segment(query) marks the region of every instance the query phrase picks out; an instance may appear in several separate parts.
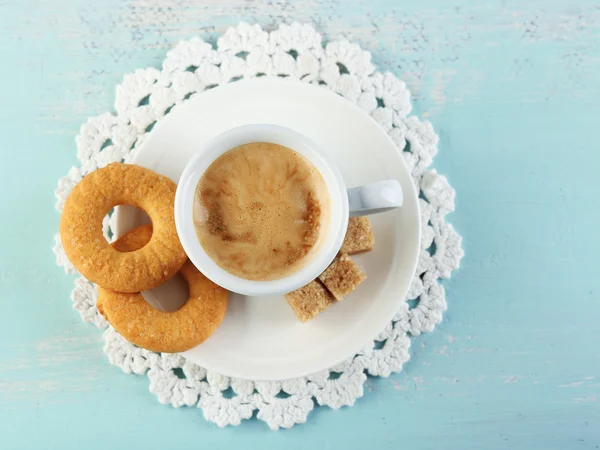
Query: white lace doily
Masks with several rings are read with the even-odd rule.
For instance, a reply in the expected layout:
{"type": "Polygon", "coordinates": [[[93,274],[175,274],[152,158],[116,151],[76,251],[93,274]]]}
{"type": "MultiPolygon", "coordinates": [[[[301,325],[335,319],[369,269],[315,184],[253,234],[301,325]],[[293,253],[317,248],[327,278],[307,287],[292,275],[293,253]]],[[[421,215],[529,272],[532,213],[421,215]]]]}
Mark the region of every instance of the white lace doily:
{"type": "MultiPolygon", "coordinates": [[[[114,161],[129,161],[155,123],[187,99],[207,89],[243,78],[266,76],[287,77],[323,86],[347,98],[369,113],[391,137],[403,155],[420,193],[422,240],[418,267],[407,298],[393,319],[377,338],[356,355],[339,365],[308,377],[282,382],[253,382],[232,378],[208,371],[187,361],[179,355],[153,353],[130,344],[111,328],[96,310],[96,287],[80,276],[75,281],[72,300],[83,320],[104,329],[104,350],[110,362],[125,372],[149,376],[151,392],[163,403],[178,407],[186,405],[201,408],[206,419],[220,426],[237,425],[254,415],[273,429],[304,423],[315,404],[336,408],[352,405],[363,393],[363,385],[368,375],[385,377],[400,370],[409,357],[410,337],[434,330],[447,307],[444,289],[440,282],[458,268],[462,255],[461,238],[444,217],[454,210],[455,193],[444,176],[428,169],[437,150],[438,138],[430,123],[408,115],[411,109],[409,93],[404,83],[391,74],[377,72],[371,62],[370,53],[347,41],[337,41],[323,45],[321,37],[310,25],[284,25],[269,34],[256,25],[241,23],[219,38],[216,48],[197,37],[180,43],[168,53],[161,70],[150,68],[125,75],[123,83],[116,88],[115,112],[91,118],[81,128],[76,140],[80,167],[74,167],[60,180],[56,191],[57,209],[61,210],[72,187],[87,174],[114,161]]],[[[57,234],[54,250],[58,264],[71,274],[77,273],[65,255],[57,234]]],[[[103,224],[107,239],[112,238],[111,221],[108,217],[103,224]]]]}

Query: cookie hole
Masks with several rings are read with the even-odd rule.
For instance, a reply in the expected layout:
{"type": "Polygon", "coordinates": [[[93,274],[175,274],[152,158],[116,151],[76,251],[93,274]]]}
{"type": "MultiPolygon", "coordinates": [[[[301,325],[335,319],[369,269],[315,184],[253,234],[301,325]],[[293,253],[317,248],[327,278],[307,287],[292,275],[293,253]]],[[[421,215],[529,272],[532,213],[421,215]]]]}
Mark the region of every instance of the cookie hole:
{"type": "Polygon", "coordinates": [[[165,115],[169,114],[174,107],[176,105],[172,105],[170,106],[166,109],[164,113],[165,115]]]}
{"type": "Polygon", "coordinates": [[[235,56],[242,59],[246,60],[246,59],[249,54],[247,51],[241,51],[237,53],[236,52],[235,56]]]}
{"type": "Polygon", "coordinates": [[[350,73],[346,66],[343,64],[339,62],[336,63],[336,64],[338,67],[340,75],[344,74],[348,74],[350,73]]]}
{"type": "Polygon", "coordinates": [[[290,76],[287,74],[278,74],[277,77],[284,78],[286,78],[290,76]]]}
{"type": "Polygon", "coordinates": [[[218,86],[218,84],[210,84],[206,86],[205,89],[206,90],[212,89],[218,86]]]}
{"type": "Polygon", "coordinates": [[[282,390],[274,397],[282,399],[286,399],[292,396],[286,392],[282,390]]]}
{"type": "Polygon", "coordinates": [[[145,291],[141,293],[145,300],[154,308],[164,312],[172,312],[176,311],[186,304],[189,298],[189,286],[179,271],[176,275],[161,285],[153,289],[145,291]]]}
{"type": "Polygon", "coordinates": [[[113,145],[113,141],[109,138],[105,140],[100,147],[100,151],[101,151],[108,147],[113,145]]]}
{"type": "Polygon", "coordinates": [[[174,368],[173,367],[172,371],[177,378],[180,379],[187,379],[187,378],[182,368],[178,367],[174,368]]]}
{"type": "MultiPolygon", "coordinates": [[[[111,243],[114,239],[114,232],[110,226],[109,226],[107,231],[104,232],[104,236],[108,243],[111,243]]],[[[105,217],[103,221],[103,231],[107,220],[110,225],[111,221],[111,218],[115,212],[115,208],[112,208],[105,217]]]]}
{"type": "Polygon", "coordinates": [[[407,302],[409,310],[412,310],[418,307],[420,301],[420,297],[415,298],[417,299],[407,300],[407,302]]]}
{"type": "Polygon", "coordinates": [[[261,72],[259,73],[258,74],[257,72],[256,77],[262,77],[266,76],[266,74],[261,72]]]}
{"type": "Polygon", "coordinates": [[[237,396],[237,395],[234,390],[230,387],[229,387],[224,391],[222,391],[222,393],[223,397],[227,399],[231,399],[237,396]]]}
{"type": "Polygon", "coordinates": [[[374,341],[374,348],[375,350],[379,350],[383,348],[385,345],[387,341],[387,339],[380,341],[374,341]]]}
{"type": "Polygon", "coordinates": [[[183,98],[183,100],[187,100],[195,93],[193,92],[189,92],[191,93],[187,93],[183,98]]]}
{"type": "Polygon", "coordinates": [[[120,205],[110,210],[107,216],[111,217],[111,224],[115,226],[120,232],[118,236],[114,236],[111,234],[117,230],[110,229],[111,235],[110,237],[115,239],[121,237],[131,230],[142,225],[147,225],[152,223],[148,215],[143,210],[133,206],[127,205],[120,205]]]}
{"type": "Polygon", "coordinates": [[[147,95],[139,101],[138,106],[144,106],[149,104],[150,95],[147,95]]]}
{"type": "Polygon", "coordinates": [[[192,65],[188,66],[185,70],[185,71],[194,73],[198,68],[198,66],[192,65]]]}
{"type": "Polygon", "coordinates": [[[233,82],[240,80],[244,77],[240,76],[234,76],[236,77],[232,77],[230,81],[233,82]]]}
{"type": "Polygon", "coordinates": [[[342,374],[343,373],[339,372],[331,371],[328,376],[328,380],[335,380],[340,378],[342,374]]]}
{"type": "Polygon", "coordinates": [[[326,82],[322,80],[319,80],[318,83],[320,85],[326,85],[326,82]]]}
{"type": "Polygon", "coordinates": [[[381,108],[385,108],[385,103],[383,99],[381,98],[376,98],[377,102],[377,107],[381,108]]]}
{"type": "Polygon", "coordinates": [[[292,49],[287,52],[287,54],[288,54],[294,58],[296,60],[298,56],[298,52],[294,49],[292,49]]]}
{"type": "Polygon", "coordinates": [[[418,198],[423,200],[427,202],[428,204],[429,202],[428,198],[427,198],[422,190],[420,190],[418,196],[418,198]]]}

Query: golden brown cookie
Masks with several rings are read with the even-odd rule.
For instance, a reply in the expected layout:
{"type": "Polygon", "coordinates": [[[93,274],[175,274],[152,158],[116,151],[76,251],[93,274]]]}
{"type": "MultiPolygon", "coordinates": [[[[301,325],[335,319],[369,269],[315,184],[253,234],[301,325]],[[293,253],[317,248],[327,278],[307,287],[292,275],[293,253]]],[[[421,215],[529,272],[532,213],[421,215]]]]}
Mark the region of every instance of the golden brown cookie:
{"type": "MultiPolygon", "coordinates": [[[[181,273],[189,285],[189,299],[179,310],[172,312],[162,312],[152,307],[140,293],[120,293],[98,287],[97,309],[115,329],[128,341],[138,346],[152,351],[172,353],[180,352],[193,348],[207,339],[221,323],[225,315],[228,303],[228,291],[209,280],[203,275],[188,261],[181,269],[181,273]]],[[[132,230],[113,244],[113,248],[123,251],[133,251],[146,243],[151,234],[151,227],[147,225],[132,230]]]]}
{"type": "Polygon", "coordinates": [[[156,287],[170,278],[180,269],[187,259],[178,237],[174,219],[174,201],[176,184],[168,178],[140,166],[114,163],[88,174],[73,189],[65,203],[60,223],[60,234],[63,247],[72,264],[86,278],[104,288],[122,292],[138,292],[156,287]],[[121,252],[108,244],[102,233],[102,220],[113,207],[125,204],[135,206],[145,211],[151,219],[153,232],[147,245],[130,252],[121,252]]]}

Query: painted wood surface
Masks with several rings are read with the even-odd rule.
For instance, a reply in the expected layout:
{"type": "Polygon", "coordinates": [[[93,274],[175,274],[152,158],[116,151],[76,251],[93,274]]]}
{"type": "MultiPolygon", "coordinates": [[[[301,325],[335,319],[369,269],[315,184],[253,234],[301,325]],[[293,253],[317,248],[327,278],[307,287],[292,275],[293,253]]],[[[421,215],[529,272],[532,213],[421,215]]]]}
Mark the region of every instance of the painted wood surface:
{"type": "Polygon", "coordinates": [[[122,449],[133,448],[357,448],[598,448],[600,444],[600,306],[598,266],[600,207],[600,151],[595,135],[600,119],[600,7],[597,2],[527,1],[455,1],[279,0],[266,1],[220,0],[110,0],[99,2],[76,0],[0,0],[0,184],[3,193],[0,249],[0,449],[33,448],[122,449]],[[111,109],[115,86],[124,74],[140,67],[157,66],[176,41],[198,34],[212,39],[242,19],[271,29],[281,22],[311,22],[329,40],[345,37],[372,51],[375,64],[402,77],[412,89],[416,113],[431,120],[441,138],[435,165],[457,189],[457,211],[449,218],[463,236],[466,255],[462,267],[446,285],[450,309],[443,324],[433,333],[413,339],[412,358],[402,373],[386,379],[370,378],[364,397],[352,408],[314,410],[307,424],[275,433],[257,420],[224,430],[205,422],[199,409],[161,406],[149,392],[147,379],[123,374],[105,360],[99,331],[81,322],[68,300],[73,281],[56,267],[50,249],[58,223],[53,194],[56,181],[75,163],[74,135],[85,118],[111,109]]]}

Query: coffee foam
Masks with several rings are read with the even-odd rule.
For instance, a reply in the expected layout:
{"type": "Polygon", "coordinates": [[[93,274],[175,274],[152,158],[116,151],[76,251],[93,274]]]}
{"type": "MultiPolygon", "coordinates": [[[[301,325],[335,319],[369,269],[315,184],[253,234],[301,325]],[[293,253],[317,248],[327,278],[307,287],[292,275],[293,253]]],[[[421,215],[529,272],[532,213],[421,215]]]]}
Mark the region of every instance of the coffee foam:
{"type": "Polygon", "coordinates": [[[261,142],[248,144],[234,148],[217,159],[205,172],[196,189],[193,212],[196,231],[201,244],[209,256],[226,271],[242,278],[254,280],[272,280],[285,277],[300,269],[319,245],[328,217],[328,197],[324,181],[315,167],[301,155],[286,147],[275,144],[261,142]]]}

